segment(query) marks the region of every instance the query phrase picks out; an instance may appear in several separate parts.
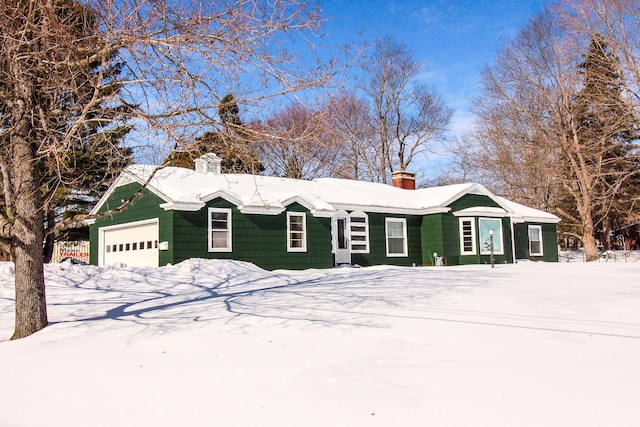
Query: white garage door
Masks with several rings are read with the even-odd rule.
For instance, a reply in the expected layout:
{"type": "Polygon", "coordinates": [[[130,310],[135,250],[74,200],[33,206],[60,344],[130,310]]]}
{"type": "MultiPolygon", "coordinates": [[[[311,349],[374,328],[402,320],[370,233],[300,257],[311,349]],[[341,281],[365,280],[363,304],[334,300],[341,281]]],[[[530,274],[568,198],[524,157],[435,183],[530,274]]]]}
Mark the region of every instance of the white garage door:
{"type": "Polygon", "coordinates": [[[99,228],[100,243],[99,265],[111,265],[119,263],[134,267],[145,266],[158,266],[158,221],[156,219],[148,221],[143,221],[114,226],[99,228]]]}

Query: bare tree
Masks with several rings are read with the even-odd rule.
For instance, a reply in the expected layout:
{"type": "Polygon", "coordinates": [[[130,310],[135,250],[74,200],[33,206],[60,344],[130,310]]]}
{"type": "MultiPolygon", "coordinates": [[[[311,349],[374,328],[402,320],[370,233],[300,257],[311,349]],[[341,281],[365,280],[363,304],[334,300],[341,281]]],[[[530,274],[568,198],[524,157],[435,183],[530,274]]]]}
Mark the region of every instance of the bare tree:
{"type": "Polygon", "coordinates": [[[396,170],[406,170],[417,155],[428,152],[431,144],[443,139],[451,118],[451,111],[433,89],[416,81],[422,69],[422,64],[414,58],[404,45],[395,42],[389,36],[376,41],[372,54],[364,63],[363,89],[370,99],[372,105],[374,125],[379,141],[379,175],[383,178],[383,182],[387,182],[387,173],[396,170]]]}
{"type": "Polygon", "coordinates": [[[299,103],[295,103],[275,112],[263,123],[255,123],[253,127],[257,134],[262,135],[260,144],[261,160],[266,169],[266,173],[284,177],[300,179],[311,179],[322,176],[335,175],[341,168],[338,161],[341,147],[335,141],[331,129],[327,127],[326,116],[324,110],[314,110],[299,103]]]}
{"type": "MultiPolygon", "coordinates": [[[[7,0],[0,10],[0,166],[5,209],[0,214],[0,240],[9,248],[15,264],[16,316],[15,338],[27,336],[45,327],[48,323],[43,270],[44,208],[49,195],[60,183],[72,176],[75,159],[74,142],[89,121],[96,106],[106,103],[120,106],[135,129],[129,136],[130,141],[138,141],[137,154],[145,144],[153,151],[163,150],[162,159],[177,142],[194,141],[202,126],[216,122],[220,94],[235,93],[238,104],[249,106],[274,96],[308,88],[325,81],[336,69],[336,64],[302,66],[297,60],[303,49],[314,49],[315,32],[321,23],[318,11],[305,2],[292,1],[225,0],[210,2],[184,2],[141,0],[90,0],[81,3],[74,0],[7,0]],[[124,63],[124,76],[118,81],[119,91],[112,90],[107,70],[116,62],[124,63]],[[300,36],[306,41],[301,44],[289,43],[300,36]],[[47,192],[42,193],[46,178],[47,192]],[[79,91],[88,96],[77,97],[79,91]]],[[[97,144],[95,148],[108,152],[109,146],[97,144]]],[[[105,127],[112,119],[103,117],[105,127]]],[[[57,225],[67,226],[71,219],[57,225]]]]}
{"type": "Polygon", "coordinates": [[[333,131],[335,143],[339,145],[341,151],[340,156],[343,166],[337,175],[344,178],[378,182],[382,180],[379,168],[381,161],[369,106],[365,100],[359,97],[353,92],[342,92],[331,98],[326,105],[328,125],[333,131]]]}
{"type": "MultiPolygon", "coordinates": [[[[540,207],[550,208],[570,224],[579,224],[578,234],[583,243],[587,260],[594,260],[597,256],[595,237],[596,225],[594,206],[609,205],[618,194],[615,188],[622,179],[626,179],[635,172],[629,172],[624,176],[613,168],[604,167],[610,160],[611,147],[610,143],[629,116],[608,117],[608,127],[602,127],[598,137],[594,137],[593,126],[585,121],[584,104],[579,96],[586,83],[579,66],[582,62],[590,40],[588,35],[577,33],[562,25],[555,11],[548,9],[534,19],[511,41],[502,48],[494,62],[483,74],[482,89],[477,99],[478,126],[475,131],[477,166],[489,178],[509,195],[518,194],[520,199],[537,200],[540,207]]],[[[589,102],[592,111],[599,109],[601,113],[608,108],[602,98],[592,98],[589,102]]]]}

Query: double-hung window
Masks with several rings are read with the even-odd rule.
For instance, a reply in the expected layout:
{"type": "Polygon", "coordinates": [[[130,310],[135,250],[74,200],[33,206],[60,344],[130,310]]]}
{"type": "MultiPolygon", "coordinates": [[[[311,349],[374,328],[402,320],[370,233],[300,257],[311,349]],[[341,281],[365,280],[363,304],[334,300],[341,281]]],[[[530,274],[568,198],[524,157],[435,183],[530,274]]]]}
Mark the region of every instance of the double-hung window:
{"type": "Polygon", "coordinates": [[[287,250],[290,252],[307,252],[306,229],[306,216],[304,212],[287,212],[287,250]]]}
{"type": "Polygon", "coordinates": [[[369,253],[369,249],[368,216],[362,212],[352,212],[350,215],[350,231],[351,253],[369,253]]]}
{"type": "Polygon", "coordinates": [[[408,255],[407,244],[407,240],[406,219],[402,218],[386,218],[385,220],[387,257],[405,257],[408,255]]]}
{"type": "Polygon", "coordinates": [[[209,215],[208,238],[209,252],[232,252],[232,238],[231,215],[231,209],[219,208],[209,208],[208,211],[209,215]]]}
{"type": "Polygon", "coordinates": [[[460,232],[460,239],[461,255],[476,255],[476,241],[475,222],[474,218],[460,218],[459,222],[460,232]]]}
{"type": "Polygon", "coordinates": [[[529,245],[530,256],[543,256],[542,231],[542,227],[539,225],[531,225],[528,227],[529,245]]]}

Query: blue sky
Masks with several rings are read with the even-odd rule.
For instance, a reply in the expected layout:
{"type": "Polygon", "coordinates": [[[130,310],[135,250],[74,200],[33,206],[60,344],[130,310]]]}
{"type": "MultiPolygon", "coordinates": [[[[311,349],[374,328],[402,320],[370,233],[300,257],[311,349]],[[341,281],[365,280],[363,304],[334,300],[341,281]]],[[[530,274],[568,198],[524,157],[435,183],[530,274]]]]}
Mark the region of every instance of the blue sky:
{"type": "Polygon", "coordinates": [[[325,28],[330,41],[335,42],[358,39],[360,31],[365,39],[371,43],[379,36],[390,35],[397,41],[407,44],[416,59],[422,60],[427,68],[425,81],[440,91],[448,105],[455,110],[451,131],[457,135],[467,126],[471,118],[468,99],[477,89],[480,71],[485,64],[490,62],[496,52],[502,38],[515,35],[543,6],[544,0],[439,0],[407,1],[389,0],[385,1],[353,0],[321,0],[322,15],[329,20],[325,28]]]}

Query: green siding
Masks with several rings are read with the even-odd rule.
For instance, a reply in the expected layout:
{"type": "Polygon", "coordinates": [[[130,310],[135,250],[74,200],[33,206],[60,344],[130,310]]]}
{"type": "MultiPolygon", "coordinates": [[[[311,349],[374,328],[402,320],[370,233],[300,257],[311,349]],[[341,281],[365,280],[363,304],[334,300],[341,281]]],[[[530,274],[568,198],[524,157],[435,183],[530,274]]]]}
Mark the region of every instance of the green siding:
{"type": "MultiPolygon", "coordinates": [[[[433,253],[437,252],[439,256],[443,256],[445,265],[460,265],[490,263],[490,255],[481,255],[480,250],[478,218],[473,216],[475,222],[476,242],[477,246],[475,255],[461,255],[459,218],[451,214],[439,214],[434,215],[425,216],[422,229],[423,241],[422,245],[423,249],[425,265],[433,265],[433,253]]],[[[502,219],[504,255],[494,255],[495,263],[513,262],[510,221],[509,217],[502,219]]]]}
{"type": "Polygon", "coordinates": [[[451,212],[456,212],[460,210],[472,207],[484,206],[487,207],[501,207],[499,204],[489,197],[485,195],[470,194],[466,194],[460,198],[450,204],[448,207],[451,208],[451,212]]]}
{"type": "Polygon", "coordinates": [[[516,259],[529,259],[535,261],[558,262],[558,249],[556,224],[542,223],[522,223],[514,225],[516,240],[516,259]],[[531,256],[529,250],[529,244],[528,229],[529,225],[539,225],[542,227],[543,245],[543,256],[531,256]]]}
{"type": "MultiPolygon", "coordinates": [[[[157,218],[159,221],[159,241],[167,241],[171,242],[171,212],[165,211],[159,207],[159,204],[166,202],[149,191],[145,189],[140,197],[118,214],[112,215],[97,219],[90,227],[90,263],[96,265],[98,261],[98,228],[106,226],[116,225],[143,220],[157,218]]],[[[123,201],[131,198],[140,188],[140,184],[132,183],[116,188],[106,201],[98,212],[98,214],[104,213],[121,205],[123,201]]],[[[160,251],[160,255],[159,265],[163,265],[171,261],[166,251],[160,251]]]]}
{"type": "Polygon", "coordinates": [[[409,266],[422,264],[421,228],[422,216],[414,216],[387,214],[367,213],[369,224],[369,244],[370,250],[368,254],[358,253],[353,253],[351,257],[354,265],[368,266],[375,265],[388,265],[409,266]],[[386,241],[385,218],[402,218],[406,219],[407,229],[407,244],[408,256],[404,257],[388,257],[386,253],[386,241]]]}
{"type": "Polygon", "coordinates": [[[176,211],[173,216],[174,222],[173,258],[176,263],[192,257],[226,259],[232,259],[251,262],[265,269],[280,269],[328,268],[333,266],[333,256],[331,252],[331,241],[330,218],[314,218],[309,211],[301,205],[293,204],[287,207],[288,212],[306,212],[307,252],[287,252],[287,219],[286,212],[276,215],[244,215],[232,204],[222,199],[215,199],[207,204],[206,208],[196,212],[186,212],[176,211]],[[208,252],[208,211],[209,207],[232,209],[232,252],[208,252]]]}
{"type": "Polygon", "coordinates": [[[548,224],[542,224],[543,236],[543,260],[549,262],[558,262],[559,256],[558,250],[557,229],[557,224],[548,224]]]}
{"type": "Polygon", "coordinates": [[[443,237],[445,234],[443,231],[443,215],[441,214],[423,216],[421,228],[421,245],[423,257],[422,262],[423,265],[435,265],[435,260],[433,254],[436,253],[440,256],[446,257],[445,246],[443,237]]]}

